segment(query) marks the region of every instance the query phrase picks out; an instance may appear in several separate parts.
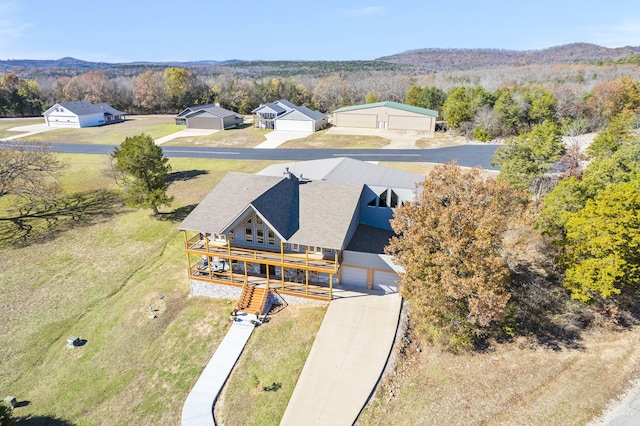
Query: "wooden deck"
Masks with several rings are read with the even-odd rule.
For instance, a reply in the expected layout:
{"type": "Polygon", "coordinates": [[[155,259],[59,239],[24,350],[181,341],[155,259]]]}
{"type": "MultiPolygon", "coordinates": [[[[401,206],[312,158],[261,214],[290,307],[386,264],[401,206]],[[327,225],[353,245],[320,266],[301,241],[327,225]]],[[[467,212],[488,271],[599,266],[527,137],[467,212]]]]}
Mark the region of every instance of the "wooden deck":
{"type": "Polygon", "coordinates": [[[247,285],[254,286],[268,286],[269,291],[281,294],[304,297],[319,300],[331,300],[333,296],[333,285],[329,284],[313,282],[309,282],[309,284],[291,281],[277,277],[270,277],[255,275],[246,275],[239,273],[232,274],[228,271],[218,273],[214,272],[210,273],[206,270],[201,270],[196,267],[192,267],[189,271],[189,278],[212,283],[217,284],[229,285],[237,287],[243,287],[246,279],[247,285]]]}
{"type": "Polygon", "coordinates": [[[336,274],[339,267],[339,259],[337,254],[330,256],[325,256],[318,254],[301,253],[280,251],[257,250],[245,248],[233,247],[229,244],[212,243],[196,235],[187,240],[185,233],[185,244],[187,253],[198,254],[232,260],[246,262],[255,262],[271,266],[279,266],[285,268],[297,268],[317,272],[336,274]]]}

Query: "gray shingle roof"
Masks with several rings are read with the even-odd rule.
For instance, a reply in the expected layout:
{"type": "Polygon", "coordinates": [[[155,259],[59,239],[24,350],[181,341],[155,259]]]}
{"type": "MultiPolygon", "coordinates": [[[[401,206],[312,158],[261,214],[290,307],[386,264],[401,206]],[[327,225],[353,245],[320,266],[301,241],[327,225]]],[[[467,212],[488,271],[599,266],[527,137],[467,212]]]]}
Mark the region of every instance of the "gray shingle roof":
{"type": "Polygon", "coordinates": [[[125,112],[119,111],[109,105],[105,103],[95,104],[85,101],[77,101],[73,102],[61,102],[56,104],[66,109],[79,116],[84,115],[98,113],[102,112],[103,113],[113,115],[125,115],[125,112]]]}
{"type": "Polygon", "coordinates": [[[205,111],[215,116],[222,118],[231,116],[235,116],[240,115],[237,113],[218,106],[214,104],[204,104],[206,105],[191,106],[180,112],[176,117],[188,117],[192,115],[200,112],[205,111]]]}
{"type": "Polygon", "coordinates": [[[321,181],[299,182],[295,177],[269,176],[229,173],[181,223],[178,229],[212,233],[222,233],[249,208],[255,209],[274,229],[286,242],[337,249],[342,249],[348,242],[350,227],[357,213],[359,200],[364,185],[321,181]]]}
{"type": "Polygon", "coordinates": [[[378,186],[413,189],[417,183],[424,181],[425,176],[378,165],[345,157],[314,160],[277,164],[269,166],[257,173],[264,176],[281,176],[287,168],[296,176],[308,179],[365,184],[371,186],[378,186]]]}

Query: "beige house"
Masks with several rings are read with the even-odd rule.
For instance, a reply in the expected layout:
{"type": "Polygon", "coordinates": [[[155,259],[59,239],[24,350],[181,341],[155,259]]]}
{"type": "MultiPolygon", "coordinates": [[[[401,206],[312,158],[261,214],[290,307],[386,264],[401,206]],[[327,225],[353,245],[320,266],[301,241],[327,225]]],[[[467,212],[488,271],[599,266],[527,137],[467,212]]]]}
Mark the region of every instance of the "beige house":
{"type": "Polygon", "coordinates": [[[439,113],[433,110],[389,101],[345,107],[333,111],[333,126],[338,127],[368,128],[373,129],[409,130],[430,132],[431,133],[435,132],[435,126],[439,113]]]}

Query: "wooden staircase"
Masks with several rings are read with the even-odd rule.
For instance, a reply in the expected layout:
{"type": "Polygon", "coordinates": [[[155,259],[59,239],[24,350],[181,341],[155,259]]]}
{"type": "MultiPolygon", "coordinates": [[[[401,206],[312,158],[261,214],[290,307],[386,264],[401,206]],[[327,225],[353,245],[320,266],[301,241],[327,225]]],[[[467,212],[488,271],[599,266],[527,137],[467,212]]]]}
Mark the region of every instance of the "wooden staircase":
{"type": "Polygon", "coordinates": [[[240,299],[238,302],[237,309],[239,312],[243,312],[251,314],[257,314],[262,315],[264,307],[267,297],[268,289],[261,287],[245,285],[241,294],[240,299]]]}

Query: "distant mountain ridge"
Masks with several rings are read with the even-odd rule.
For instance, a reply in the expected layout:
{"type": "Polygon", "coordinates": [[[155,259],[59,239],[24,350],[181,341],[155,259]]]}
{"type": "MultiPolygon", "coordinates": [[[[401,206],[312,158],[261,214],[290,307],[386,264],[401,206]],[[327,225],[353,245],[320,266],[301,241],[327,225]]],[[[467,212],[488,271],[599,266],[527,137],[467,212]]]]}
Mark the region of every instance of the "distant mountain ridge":
{"type": "Polygon", "coordinates": [[[592,63],[630,59],[640,55],[640,46],[629,46],[617,48],[610,48],[588,43],[572,43],[539,50],[529,50],[523,51],[500,49],[454,49],[430,48],[413,50],[388,56],[377,58],[377,60],[409,65],[436,70],[463,70],[479,68],[490,68],[502,66],[519,66],[549,64],[576,63],[592,63]]]}
{"type": "Polygon", "coordinates": [[[91,62],[69,57],[53,60],[14,59],[10,60],[0,60],[0,72],[11,72],[16,69],[29,70],[72,70],[81,71],[95,69],[111,69],[127,67],[161,67],[165,66],[190,67],[216,67],[225,66],[268,67],[272,65],[277,69],[286,69],[290,75],[290,68],[298,64],[315,65],[325,63],[366,63],[372,69],[378,69],[373,64],[377,63],[382,67],[383,63],[440,71],[477,69],[507,66],[518,66],[551,64],[596,63],[600,62],[632,60],[636,63],[640,63],[640,46],[629,46],[617,48],[610,48],[588,43],[574,43],[537,50],[527,50],[523,51],[500,49],[477,48],[473,49],[447,48],[427,48],[408,51],[367,61],[258,61],[233,59],[221,61],[213,60],[185,61],[167,61],[163,62],[143,61],[124,63],[91,62]]]}

